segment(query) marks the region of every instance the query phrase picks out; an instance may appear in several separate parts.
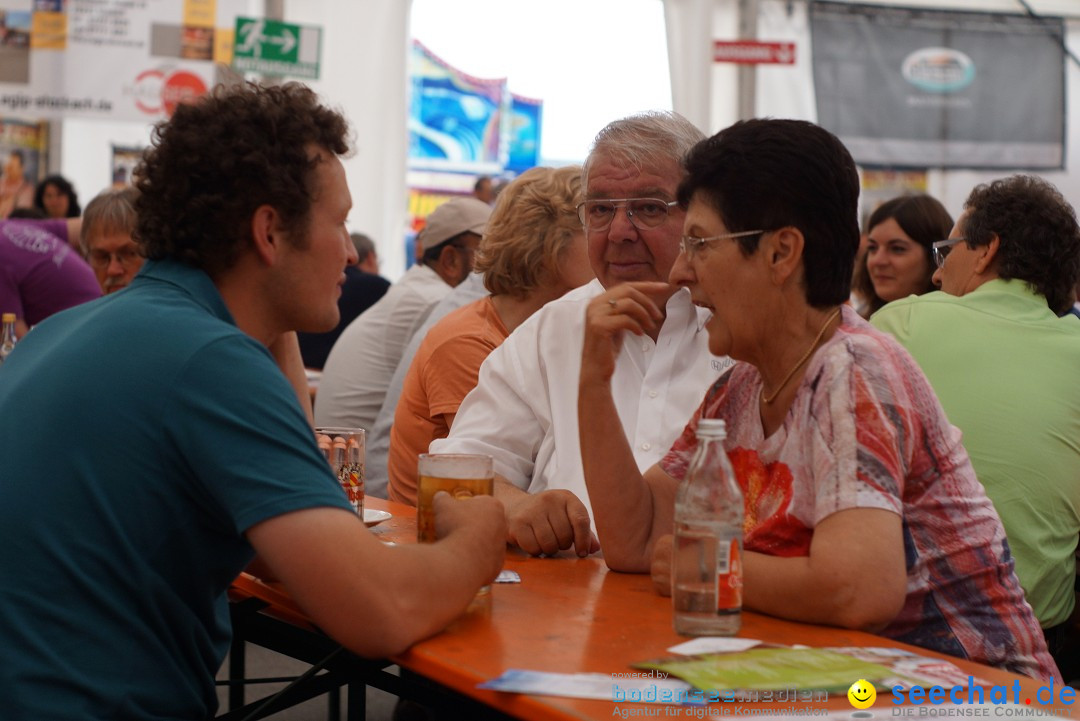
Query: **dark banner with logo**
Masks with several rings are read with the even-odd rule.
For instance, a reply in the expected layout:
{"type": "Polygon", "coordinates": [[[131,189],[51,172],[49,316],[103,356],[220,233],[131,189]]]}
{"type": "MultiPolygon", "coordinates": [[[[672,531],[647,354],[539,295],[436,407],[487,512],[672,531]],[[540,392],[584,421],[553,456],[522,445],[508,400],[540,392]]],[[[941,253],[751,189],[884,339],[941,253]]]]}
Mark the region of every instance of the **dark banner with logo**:
{"type": "Polygon", "coordinates": [[[810,6],[815,90],[819,123],[839,136],[859,164],[872,166],[1004,169],[1056,169],[1064,167],[1064,21],[1058,18],[1030,18],[1025,16],[813,2],[810,6]]]}

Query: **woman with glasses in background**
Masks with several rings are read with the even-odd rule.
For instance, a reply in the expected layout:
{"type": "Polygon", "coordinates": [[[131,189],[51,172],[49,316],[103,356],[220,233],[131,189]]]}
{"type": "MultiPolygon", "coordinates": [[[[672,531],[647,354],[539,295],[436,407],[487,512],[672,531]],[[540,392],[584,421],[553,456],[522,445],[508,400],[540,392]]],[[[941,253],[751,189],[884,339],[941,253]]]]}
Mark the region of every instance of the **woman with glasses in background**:
{"type": "Polygon", "coordinates": [[[856,269],[854,289],[865,300],[864,317],[868,317],[889,302],[912,295],[920,295],[936,289],[932,279],[936,267],[932,254],[932,243],[948,236],[953,224],[952,218],[941,203],[928,194],[902,196],[887,201],[874,210],[868,222],[868,246],[863,260],[856,269]]]}

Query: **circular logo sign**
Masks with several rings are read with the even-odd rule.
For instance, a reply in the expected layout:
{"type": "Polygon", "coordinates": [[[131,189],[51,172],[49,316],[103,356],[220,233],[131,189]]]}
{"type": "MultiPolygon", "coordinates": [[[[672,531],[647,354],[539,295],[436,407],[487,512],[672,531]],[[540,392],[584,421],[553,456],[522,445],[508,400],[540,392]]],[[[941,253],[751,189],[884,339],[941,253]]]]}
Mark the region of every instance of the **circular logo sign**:
{"type": "Polygon", "coordinates": [[[167,116],[171,116],[179,104],[192,101],[203,95],[207,92],[206,84],[199,76],[187,71],[178,71],[171,74],[164,82],[161,93],[162,103],[167,116]]]}
{"type": "Polygon", "coordinates": [[[161,70],[151,69],[141,72],[136,76],[134,86],[131,91],[136,107],[145,114],[154,115],[160,113],[161,109],[160,104],[161,90],[164,74],[161,70]]]}
{"type": "Polygon", "coordinates": [[[975,65],[969,56],[957,50],[939,47],[929,47],[914,51],[903,60],[901,71],[905,80],[921,90],[933,93],[949,93],[958,91],[967,87],[973,82],[976,72],[975,65]]]}
{"type": "Polygon", "coordinates": [[[158,69],[152,69],[141,72],[136,78],[134,86],[131,91],[136,107],[142,112],[149,115],[159,115],[163,112],[167,117],[171,116],[179,104],[191,101],[206,93],[208,88],[202,78],[192,72],[181,70],[171,72],[158,69]]]}

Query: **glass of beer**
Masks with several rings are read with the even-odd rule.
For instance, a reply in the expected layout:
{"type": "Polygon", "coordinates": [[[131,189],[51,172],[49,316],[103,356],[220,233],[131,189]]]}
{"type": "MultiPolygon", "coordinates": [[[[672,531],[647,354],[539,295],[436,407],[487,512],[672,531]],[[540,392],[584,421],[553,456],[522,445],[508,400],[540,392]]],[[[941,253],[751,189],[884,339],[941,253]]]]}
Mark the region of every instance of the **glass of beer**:
{"type": "Polygon", "coordinates": [[[365,430],[357,428],[316,428],[315,432],[318,445],[338,480],[350,503],[362,520],[364,516],[365,456],[365,430]]]}
{"type": "Polygon", "coordinates": [[[419,454],[418,470],[417,523],[419,543],[435,542],[436,538],[433,499],[437,492],[445,491],[455,498],[465,498],[477,495],[492,495],[494,482],[493,461],[491,455],[475,454],[419,454]]]}

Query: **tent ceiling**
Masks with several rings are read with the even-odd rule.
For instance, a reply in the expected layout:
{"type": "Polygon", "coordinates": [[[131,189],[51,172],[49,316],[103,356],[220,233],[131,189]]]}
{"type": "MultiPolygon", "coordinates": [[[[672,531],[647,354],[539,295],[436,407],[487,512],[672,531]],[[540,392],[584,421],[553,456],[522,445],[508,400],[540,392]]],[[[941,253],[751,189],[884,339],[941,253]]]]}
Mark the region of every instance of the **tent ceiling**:
{"type": "MultiPolygon", "coordinates": [[[[957,10],[1027,14],[1024,3],[1014,0],[845,0],[836,0],[842,2],[856,2],[860,4],[869,4],[957,10]]],[[[1036,15],[1065,17],[1080,20],[1080,2],[1076,0],[1027,0],[1027,4],[1036,15]]]]}

